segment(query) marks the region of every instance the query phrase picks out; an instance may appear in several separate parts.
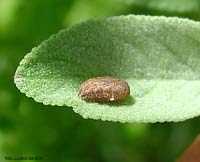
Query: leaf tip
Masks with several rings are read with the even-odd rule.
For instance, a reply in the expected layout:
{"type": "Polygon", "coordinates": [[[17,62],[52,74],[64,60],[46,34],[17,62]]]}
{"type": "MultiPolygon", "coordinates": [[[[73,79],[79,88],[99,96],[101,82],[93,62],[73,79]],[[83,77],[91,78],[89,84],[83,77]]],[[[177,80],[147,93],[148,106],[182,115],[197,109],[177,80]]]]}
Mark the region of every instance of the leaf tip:
{"type": "Polygon", "coordinates": [[[14,82],[17,86],[21,80],[21,77],[17,74],[15,74],[14,77],[14,82]]]}

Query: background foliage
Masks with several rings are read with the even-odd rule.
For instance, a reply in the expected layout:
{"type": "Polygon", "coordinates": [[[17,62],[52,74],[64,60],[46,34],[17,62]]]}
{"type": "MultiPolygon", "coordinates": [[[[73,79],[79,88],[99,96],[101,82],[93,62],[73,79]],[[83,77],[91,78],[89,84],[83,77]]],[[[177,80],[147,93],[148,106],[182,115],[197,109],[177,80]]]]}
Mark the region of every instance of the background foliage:
{"type": "Polygon", "coordinates": [[[175,16],[184,17],[196,20],[200,20],[200,2],[197,0],[154,0],[153,4],[151,0],[108,0],[104,1],[100,0],[8,0],[0,0],[0,161],[3,161],[4,156],[19,155],[36,155],[46,157],[49,161],[70,162],[118,162],[125,161],[130,162],[134,161],[141,162],[170,162],[175,160],[193,140],[199,132],[200,117],[180,123],[148,124],[123,124],[90,120],[85,120],[75,113],[69,107],[55,107],[47,106],[37,103],[21,94],[16,88],[13,82],[13,78],[15,70],[23,56],[42,41],[46,39],[52,34],[71,25],[90,18],[99,18],[117,15],[135,14],[158,15],[175,16]]]}

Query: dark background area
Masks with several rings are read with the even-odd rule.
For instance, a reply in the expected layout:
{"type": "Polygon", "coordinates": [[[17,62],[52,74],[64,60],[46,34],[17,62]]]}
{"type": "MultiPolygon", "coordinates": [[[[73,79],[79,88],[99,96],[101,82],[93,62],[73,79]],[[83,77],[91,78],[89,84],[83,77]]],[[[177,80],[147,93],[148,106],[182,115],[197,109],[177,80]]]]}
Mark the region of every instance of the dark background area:
{"type": "Polygon", "coordinates": [[[92,18],[100,18],[119,15],[135,14],[152,15],[179,16],[196,20],[200,20],[200,1],[196,0],[0,0],[0,161],[4,161],[4,156],[26,156],[31,155],[44,157],[47,161],[70,162],[146,162],[171,162],[178,158],[199,133],[200,118],[195,118],[184,122],[176,123],[134,124],[124,124],[91,120],[86,120],[74,112],[68,107],[59,107],[45,106],[34,101],[18,91],[13,82],[13,77],[20,60],[34,47],[54,33],[62,29],[70,26],[76,23],[92,18]]]}

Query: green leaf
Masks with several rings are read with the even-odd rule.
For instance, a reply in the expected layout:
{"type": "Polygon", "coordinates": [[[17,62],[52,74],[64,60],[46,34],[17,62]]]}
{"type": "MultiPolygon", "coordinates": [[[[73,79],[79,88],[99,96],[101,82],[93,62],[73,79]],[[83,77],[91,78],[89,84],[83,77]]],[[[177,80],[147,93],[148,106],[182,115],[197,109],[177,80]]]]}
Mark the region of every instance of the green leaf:
{"type": "Polygon", "coordinates": [[[199,0],[120,0],[131,5],[135,5],[147,8],[152,9],[160,10],[170,12],[176,12],[181,13],[190,12],[194,13],[195,12],[199,12],[200,8],[200,4],[199,0]]]}
{"type": "Polygon", "coordinates": [[[25,56],[17,70],[15,76],[15,82],[20,91],[33,98],[38,102],[42,102],[46,105],[72,106],[74,111],[80,114],[85,118],[99,119],[104,120],[126,122],[153,122],[176,121],[182,121],[200,115],[200,23],[186,19],[159,17],[129,15],[109,18],[100,20],[93,20],[82,23],[61,31],[42,43],[25,56]],[[116,103],[91,103],[83,101],[77,97],[80,84],[87,79],[99,76],[110,76],[125,80],[129,83],[131,91],[131,97],[124,101],[116,103]]]}

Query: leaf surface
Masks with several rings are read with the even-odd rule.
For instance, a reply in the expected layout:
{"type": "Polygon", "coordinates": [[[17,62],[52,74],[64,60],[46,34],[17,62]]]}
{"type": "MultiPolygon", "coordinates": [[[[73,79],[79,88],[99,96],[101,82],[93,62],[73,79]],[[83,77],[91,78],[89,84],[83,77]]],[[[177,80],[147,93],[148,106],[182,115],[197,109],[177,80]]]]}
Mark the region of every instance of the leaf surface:
{"type": "Polygon", "coordinates": [[[125,122],[146,122],[182,121],[200,115],[200,23],[185,19],[161,17],[141,16],[129,15],[109,18],[100,20],[91,20],[61,31],[42,43],[25,56],[17,70],[15,76],[15,82],[20,91],[33,98],[38,102],[42,102],[46,105],[55,105],[72,107],[74,111],[80,114],[85,118],[99,119],[103,120],[125,122]],[[125,80],[129,83],[131,91],[131,96],[126,100],[116,103],[92,103],[83,101],[77,97],[80,85],[84,80],[99,76],[110,76],[125,80]]]}

